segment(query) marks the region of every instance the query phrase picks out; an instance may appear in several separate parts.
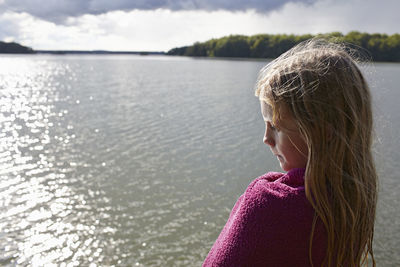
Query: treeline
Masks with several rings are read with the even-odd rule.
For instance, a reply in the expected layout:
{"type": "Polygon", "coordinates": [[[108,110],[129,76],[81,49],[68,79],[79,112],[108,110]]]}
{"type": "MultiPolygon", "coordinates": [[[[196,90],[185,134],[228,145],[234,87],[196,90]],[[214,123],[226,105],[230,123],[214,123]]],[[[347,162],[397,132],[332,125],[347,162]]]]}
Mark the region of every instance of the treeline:
{"type": "Polygon", "coordinates": [[[7,43],[9,42],[4,42],[0,41],[0,53],[35,53],[33,49],[28,47],[23,46],[17,43],[13,42],[7,43]]]}
{"type": "Polygon", "coordinates": [[[355,48],[359,48],[363,53],[367,52],[373,61],[383,61],[400,62],[400,34],[386,35],[388,34],[375,34],[361,33],[356,31],[352,31],[345,35],[339,32],[335,32],[326,34],[314,35],[309,34],[303,35],[293,35],[279,34],[275,35],[267,34],[261,34],[252,36],[236,35],[232,35],[216,39],[212,39],[203,43],[197,42],[190,46],[175,48],[167,52],[168,55],[176,55],[202,57],[236,57],[259,58],[275,58],[295,45],[305,40],[315,37],[322,37],[337,42],[344,42],[353,44],[355,48]]]}

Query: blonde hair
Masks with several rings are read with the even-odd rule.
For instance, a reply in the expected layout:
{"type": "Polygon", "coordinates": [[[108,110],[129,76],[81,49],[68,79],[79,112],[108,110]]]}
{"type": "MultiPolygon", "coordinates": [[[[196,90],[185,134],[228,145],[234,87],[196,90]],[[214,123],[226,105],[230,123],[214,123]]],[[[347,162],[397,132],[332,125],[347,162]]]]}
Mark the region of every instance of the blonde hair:
{"type": "Polygon", "coordinates": [[[305,176],[305,188],[307,198],[314,208],[316,213],[311,234],[309,256],[311,261],[313,235],[317,218],[324,224],[327,234],[327,248],[324,266],[353,266],[368,265],[368,254],[374,267],[375,263],[372,247],[377,196],[377,176],[371,151],[373,122],[370,91],[366,81],[352,56],[348,47],[319,39],[312,39],[298,45],[271,62],[261,70],[256,86],[256,96],[273,108],[273,122],[281,119],[280,106],[288,108],[308,146],[308,158],[305,176]]]}

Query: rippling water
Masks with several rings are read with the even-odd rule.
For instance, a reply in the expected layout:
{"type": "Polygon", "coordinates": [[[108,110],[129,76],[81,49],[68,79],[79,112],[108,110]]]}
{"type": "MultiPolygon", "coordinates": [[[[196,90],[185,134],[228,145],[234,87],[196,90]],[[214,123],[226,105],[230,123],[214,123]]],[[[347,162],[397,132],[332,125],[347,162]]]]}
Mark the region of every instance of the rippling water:
{"type": "MultiPolygon", "coordinates": [[[[47,264],[70,265],[199,266],[225,222],[232,206],[251,180],[269,170],[279,170],[279,165],[262,143],[263,123],[259,113],[258,100],[252,95],[257,72],[266,62],[196,59],[167,57],[113,56],[55,56],[36,55],[32,56],[0,56],[0,244],[0,265],[23,265],[42,266],[47,264]]],[[[400,146],[398,137],[400,108],[396,101],[400,95],[398,88],[400,64],[377,64],[367,69],[376,98],[377,134],[376,156],[381,177],[381,190],[376,231],[376,252],[379,266],[393,266],[400,261],[397,250],[399,246],[400,198],[398,194],[400,183],[394,168],[398,166],[400,146]]]]}

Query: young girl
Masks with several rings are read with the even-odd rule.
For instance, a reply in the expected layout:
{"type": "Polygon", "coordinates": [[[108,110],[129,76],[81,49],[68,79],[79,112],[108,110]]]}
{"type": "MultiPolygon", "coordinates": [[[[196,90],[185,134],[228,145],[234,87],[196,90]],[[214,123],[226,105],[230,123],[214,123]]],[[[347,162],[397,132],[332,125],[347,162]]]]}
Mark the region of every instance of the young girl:
{"type": "Polygon", "coordinates": [[[371,152],[372,134],[372,117],[371,98],[368,86],[359,68],[348,52],[348,48],[321,40],[315,39],[296,46],[273,61],[261,70],[256,87],[256,95],[260,98],[262,116],[265,122],[264,142],[279,161],[282,168],[286,173],[269,172],[253,181],[235,205],[226,224],[204,262],[203,266],[357,266],[367,264],[367,255],[371,254],[371,263],[375,266],[372,248],[377,191],[377,177],[371,152]]]}

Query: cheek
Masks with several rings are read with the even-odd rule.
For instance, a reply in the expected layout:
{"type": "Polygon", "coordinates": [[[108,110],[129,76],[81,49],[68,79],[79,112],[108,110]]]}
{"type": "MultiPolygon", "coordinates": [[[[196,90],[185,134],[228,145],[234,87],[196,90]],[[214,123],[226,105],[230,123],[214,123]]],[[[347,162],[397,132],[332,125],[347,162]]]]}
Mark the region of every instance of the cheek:
{"type": "Polygon", "coordinates": [[[294,137],[290,138],[290,140],[287,136],[284,141],[283,139],[282,146],[282,152],[286,154],[287,155],[285,155],[287,159],[295,159],[293,160],[307,159],[308,153],[308,149],[306,144],[302,138],[298,137],[294,137]]]}
{"type": "Polygon", "coordinates": [[[303,139],[299,137],[298,140],[297,144],[296,142],[297,148],[302,155],[307,158],[308,156],[308,147],[306,143],[303,139]]]}

